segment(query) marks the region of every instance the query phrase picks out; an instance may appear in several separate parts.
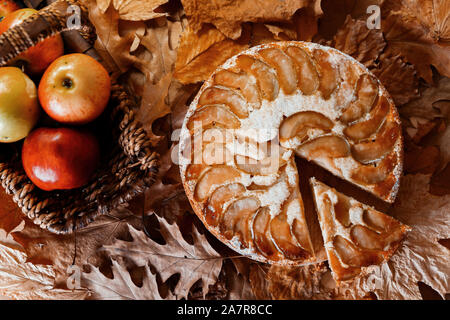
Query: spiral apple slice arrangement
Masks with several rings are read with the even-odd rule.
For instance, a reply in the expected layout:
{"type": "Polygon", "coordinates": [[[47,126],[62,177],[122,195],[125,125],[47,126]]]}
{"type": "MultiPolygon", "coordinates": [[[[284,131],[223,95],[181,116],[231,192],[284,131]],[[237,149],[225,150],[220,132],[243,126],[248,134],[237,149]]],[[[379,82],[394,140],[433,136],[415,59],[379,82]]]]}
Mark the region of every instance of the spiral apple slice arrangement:
{"type": "MultiPolygon", "coordinates": [[[[35,46],[28,49],[11,62],[13,66],[0,68],[0,143],[15,143],[25,138],[22,148],[22,165],[28,177],[39,188],[45,191],[74,189],[86,185],[92,178],[100,161],[100,149],[97,137],[82,126],[95,120],[103,113],[109,101],[111,86],[109,74],[102,65],[93,58],[84,54],[64,54],[64,46],[60,34],[44,40],[35,46]],[[40,127],[39,118],[41,113],[39,105],[52,120],[46,120],[52,127],[40,127]],[[40,82],[37,91],[35,82],[40,82]],[[27,75],[31,76],[35,83],[27,75]]],[[[20,9],[7,14],[0,23],[0,34],[38,12],[33,9],[20,9]]]]}
{"type": "MultiPolygon", "coordinates": [[[[387,92],[378,81],[366,68],[350,57],[334,49],[311,43],[295,42],[277,42],[252,48],[231,58],[215,71],[204,84],[190,106],[183,125],[180,148],[180,170],[186,192],[196,213],[210,231],[231,248],[256,260],[272,263],[297,265],[317,262],[310,237],[298,182],[298,173],[294,159],[297,155],[321,166],[335,175],[350,182],[383,200],[391,203],[395,200],[402,168],[402,141],[399,116],[387,92]],[[212,130],[219,132],[226,138],[197,142],[212,130]],[[222,154],[211,161],[210,154],[222,154]],[[192,156],[183,157],[187,148],[192,156]]],[[[339,240],[339,244],[351,248],[350,244],[339,240]]],[[[381,259],[372,261],[378,263],[381,259]]]]}

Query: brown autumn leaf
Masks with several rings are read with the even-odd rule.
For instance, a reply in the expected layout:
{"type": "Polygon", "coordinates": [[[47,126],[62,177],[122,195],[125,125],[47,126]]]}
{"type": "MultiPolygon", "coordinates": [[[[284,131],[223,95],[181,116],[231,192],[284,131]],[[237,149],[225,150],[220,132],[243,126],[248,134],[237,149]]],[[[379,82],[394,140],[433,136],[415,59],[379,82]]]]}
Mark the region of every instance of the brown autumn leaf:
{"type": "Polygon", "coordinates": [[[295,13],[293,19],[293,24],[296,26],[297,40],[304,41],[312,41],[314,37],[318,32],[318,22],[319,18],[323,15],[323,12],[320,5],[320,2],[316,2],[315,8],[309,7],[302,8],[295,13]]]}
{"type": "Polygon", "coordinates": [[[414,65],[420,76],[429,83],[432,83],[433,79],[431,66],[435,67],[439,73],[450,78],[450,43],[448,42],[450,23],[450,5],[448,1],[432,0],[419,1],[411,0],[394,1],[390,0],[384,2],[382,10],[383,12],[381,24],[383,33],[388,44],[394,52],[401,54],[408,62],[414,65]]]}
{"type": "Polygon", "coordinates": [[[420,92],[420,98],[414,100],[403,106],[399,110],[400,114],[405,118],[418,117],[426,119],[432,120],[436,118],[443,117],[441,110],[437,106],[438,102],[446,101],[450,100],[450,78],[442,77],[437,83],[436,85],[430,85],[420,92]]]}
{"type": "Polygon", "coordinates": [[[185,84],[200,82],[206,80],[215,69],[229,58],[243,50],[248,48],[249,37],[249,33],[244,31],[240,37],[235,41],[228,39],[218,30],[212,26],[206,25],[198,33],[193,30],[191,26],[184,31],[180,41],[180,47],[175,68],[174,78],[185,84]]]}
{"type": "Polygon", "coordinates": [[[25,218],[25,217],[18,207],[13,201],[10,195],[6,194],[3,188],[0,187],[0,230],[4,230],[9,233],[21,223],[25,218]]]}
{"type": "Polygon", "coordinates": [[[444,298],[446,294],[450,292],[450,256],[447,248],[439,243],[439,239],[450,239],[450,195],[440,196],[431,195],[428,191],[428,187],[430,180],[430,175],[416,174],[403,177],[398,197],[391,213],[394,217],[413,228],[401,246],[389,261],[379,266],[374,266],[370,277],[363,277],[351,284],[358,290],[364,292],[374,292],[379,299],[422,299],[418,285],[419,281],[429,286],[437,292],[444,298]]]}
{"type": "Polygon", "coordinates": [[[397,106],[402,106],[410,101],[419,97],[419,90],[418,92],[419,82],[416,71],[413,65],[408,64],[400,54],[394,54],[390,48],[384,51],[379,58],[379,62],[376,68],[372,68],[371,70],[378,78],[387,89],[397,106]]]}
{"type": "Polygon", "coordinates": [[[129,20],[136,21],[147,20],[155,18],[166,15],[166,13],[162,11],[155,11],[155,9],[168,2],[168,0],[96,0],[98,8],[104,13],[105,13],[111,4],[118,12],[119,17],[124,20],[129,20]]]}
{"type": "Polygon", "coordinates": [[[413,17],[427,30],[432,38],[438,41],[441,40],[446,41],[450,40],[450,23],[449,19],[450,15],[450,2],[443,0],[386,0],[383,5],[383,9],[395,12],[400,12],[405,15],[413,17]]]}
{"type": "Polygon", "coordinates": [[[188,64],[199,55],[204,52],[208,49],[213,45],[226,39],[225,35],[212,25],[204,25],[200,31],[196,32],[189,26],[184,30],[182,35],[181,35],[175,67],[175,72],[188,64]]]}
{"type": "Polygon", "coordinates": [[[236,39],[240,37],[242,29],[240,25],[244,22],[286,21],[290,19],[297,10],[304,7],[313,6],[317,2],[321,2],[316,0],[278,0],[274,1],[258,0],[245,0],[239,1],[219,0],[215,1],[205,0],[182,0],[182,3],[188,17],[190,26],[196,33],[200,30],[204,24],[211,23],[224,34],[229,38],[236,39]]]}
{"type": "Polygon", "coordinates": [[[99,217],[91,224],[73,234],[67,235],[56,235],[43,230],[37,226],[27,221],[23,230],[13,233],[14,239],[23,246],[27,255],[27,261],[37,264],[42,264],[51,265],[55,273],[56,283],[60,286],[65,287],[68,275],[67,268],[74,264],[81,268],[86,264],[90,264],[100,266],[105,262],[105,257],[103,253],[98,251],[103,245],[110,243],[117,237],[123,237],[128,233],[127,225],[130,224],[137,228],[142,227],[142,221],[139,209],[130,206],[128,209],[123,207],[116,209],[109,213],[99,217]],[[133,213],[130,209],[138,213],[133,213]]]}
{"type": "Polygon", "coordinates": [[[321,0],[321,6],[323,11],[323,15],[320,19],[319,28],[319,32],[320,36],[326,39],[332,39],[336,32],[336,31],[340,29],[346,20],[348,15],[351,15],[355,19],[361,18],[361,20],[367,20],[363,18],[367,16],[367,8],[372,5],[380,5],[386,0],[338,0],[340,1],[332,0],[321,0]]]}
{"type": "Polygon", "coordinates": [[[365,21],[361,20],[355,20],[348,15],[343,26],[338,31],[334,37],[333,42],[333,47],[351,56],[369,68],[375,66],[376,62],[375,62],[383,51],[386,45],[381,31],[374,29],[368,29],[365,21]]]}
{"type": "Polygon", "coordinates": [[[86,290],[79,289],[75,290],[60,289],[55,287],[55,281],[56,275],[53,266],[34,264],[27,261],[27,256],[20,244],[16,242],[11,235],[0,229],[0,296],[8,299],[31,300],[80,300],[85,299],[88,294],[86,290]]]}
{"type": "Polygon", "coordinates": [[[112,272],[113,278],[106,277],[99,269],[94,266],[90,266],[91,270],[89,273],[83,272],[81,279],[81,285],[90,292],[90,299],[99,300],[172,300],[175,298],[170,293],[163,298],[159,292],[156,277],[147,265],[144,269],[144,274],[141,286],[137,286],[133,281],[129,271],[123,266],[116,261],[112,260],[112,272]]]}
{"type": "Polygon", "coordinates": [[[95,1],[91,0],[87,2],[89,11],[89,16],[96,29],[97,39],[95,43],[95,47],[97,51],[102,58],[105,65],[109,71],[113,72],[112,76],[114,79],[129,69],[137,61],[135,56],[131,52],[132,49],[136,42],[136,36],[146,31],[144,22],[124,22],[120,21],[118,12],[112,6],[108,7],[106,11],[102,12],[98,6],[96,6],[95,1]]]}
{"type": "Polygon", "coordinates": [[[193,244],[188,243],[183,237],[178,226],[175,223],[171,225],[163,218],[156,216],[160,225],[160,231],[166,243],[162,245],[154,241],[143,232],[135,229],[130,225],[129,230],[133,241],[125,241],[117,239],[110,245],[103,246],[110,256],[120,256],[125,257],[133,262],[136,266],[145,266],[149,264],[155,267],[163,282],[175,274],[179,274],[180,278],[173,292],[178,299],[187,298],[190,288],[201,279],[204,297],[208,292],[209,286],[215,284],[222,267],[222,262],[223,258],[213,249],[204,236],[199,233],[194,226],[191,235],[193,239],[193,244]]]}
{"type": "MultiPolygon", "coordinates": [[[[249,276],[250,270],[249,270],[248,274],[243,274],[237,271],[235,268],[231,269],[231,267],[227,269],[225,268],[228,264],[224,266],[227,285],[228,294],[227,297],[230,300],[255,300],[256,298],[252,287],[249,280],[249,276]]],[[[253,263],[252,262],[248,262],[249,266],[253,263]]],[[[242,258],[238,260],[243,260],[242,258]]]]}

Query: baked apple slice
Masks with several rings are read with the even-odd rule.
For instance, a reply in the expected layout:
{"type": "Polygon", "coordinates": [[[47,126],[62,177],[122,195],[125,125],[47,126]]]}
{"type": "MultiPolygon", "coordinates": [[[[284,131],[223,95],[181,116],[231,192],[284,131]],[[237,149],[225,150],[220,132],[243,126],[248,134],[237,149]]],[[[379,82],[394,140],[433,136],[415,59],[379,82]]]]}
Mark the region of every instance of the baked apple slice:
{"type": "Polygon", "coordinates": [[[224,128],[235,129],[240,127],[240,122],[236,115],[231,112],[226,106],[220,105],[207,105],[209,106],[204,106],[195,111],[187,124],[187,128],[191,131],[198,129],[205,129],[209,127],[224,128]]]}
{"type": "Polygon", "coordinates": [[[237,117],[242,118],[246,118],[248,115],[248,109],[246,100],[233,90],[227,88],[217,87],[211,87],[204,90],[198,101],[199,106],[208,105],[224,105],[228,107],[237,117]]]}
{"type": "Polygon", "coordinates": [[[297,79],[295,67],[290,57],[284,53],[281,49],[277,48],[267,48],[259,51],[259,53],[267,63],[275,68],[281,88],[286,94],[290,94],[294,92],[297,88],[297,79]]]}
{"type": "Polygon", "coordinates": [[[229,70],[221,70],[214,75],[214,84],[222,86],[232,88],[240,91],[250,105],[251,104],[254,108],[258,109],[261,103],[260,98],[259,91],[257,86],[252,80],[249,74],[241,71],[241,72],[236,73],[229,70]]]}
{"type": "Polygon", "coordinates": [[[259,88],[262,97],[270,101],[274,100],[278,96],[279,90],[279,84],[275,70],[263,62],[247,55],[239,55],[236,60],[236,64],[238,68],[251,75],[255,78],[259,88]]]}
{"type": "Polygon", "coordinates": [[[298,86],[302,93],[306,95],[310,95],[314,93],[318,90],[320,82],[319,81],[319,75],[311,59],[307,53],[302,49],[298,47],[290,46],[285,49],[286,54],[290,56],[294,63],[296,70],[298,82],[298,86]]]}
{"type": "Polygon", "coordinates": [[[300,142],[304,142],[308,137],[308,131],[312,129],[316,129],[320,130],[324,133],[329,133],[334,126],[334,123],[327,117],[320,113],[312,111],[302,111],[304,112],[299,112],[283,120],[281,124],[279,129],[280,143],[283,144],[283,142],[295,137],[300,142]]]}

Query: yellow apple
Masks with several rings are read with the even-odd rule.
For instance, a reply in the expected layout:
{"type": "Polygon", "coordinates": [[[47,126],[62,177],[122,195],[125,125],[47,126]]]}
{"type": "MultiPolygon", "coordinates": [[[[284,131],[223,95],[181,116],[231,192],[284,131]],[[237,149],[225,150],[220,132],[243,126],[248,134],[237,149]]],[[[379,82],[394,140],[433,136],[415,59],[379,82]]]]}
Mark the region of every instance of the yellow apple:
{"type": "Polygon", "coordinates": [[[14,67],[2,67],[0,70],[0,142],[5,143],[15,142],[26,137],[38,121],[40,111],[38,103],[36,86],[32,80],[18,68],[14,67]]]}

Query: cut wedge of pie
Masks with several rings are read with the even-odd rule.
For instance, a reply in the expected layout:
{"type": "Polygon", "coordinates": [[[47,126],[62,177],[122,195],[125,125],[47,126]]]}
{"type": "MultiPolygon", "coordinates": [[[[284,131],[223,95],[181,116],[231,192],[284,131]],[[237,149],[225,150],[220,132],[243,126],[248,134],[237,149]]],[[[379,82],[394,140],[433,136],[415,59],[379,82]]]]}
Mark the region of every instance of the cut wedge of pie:
{"type": "Polygon", "coordinates": [[[312,43],[298,42],[278,42],[254,47],[231,58],[215,71],[203,85],[188,109],[180,136],[180,172],[187,195],[196,213],[211,232],[237,252],[263,262],[298,265],[315,261],[298,182],[299,173],[294,162],[296,156],[312,161],[339,177],[350,182],[388,202],[395,200],[402,168],[402,140],[399,116],[391,98],[377,79],[362,65],[352,58],[334,49],[312,43]]]}
{"type": "Polygon", "coordinates": [[[368,266],[380,264],[389,259],[398,247],[410,228],[391,217],[357,201],[316,180],[311,177],[310,182],[313,192],[316,209],[318,214],[329,265],[334,279],[338,282],[348,280],[359,274],[368,266]]]}

